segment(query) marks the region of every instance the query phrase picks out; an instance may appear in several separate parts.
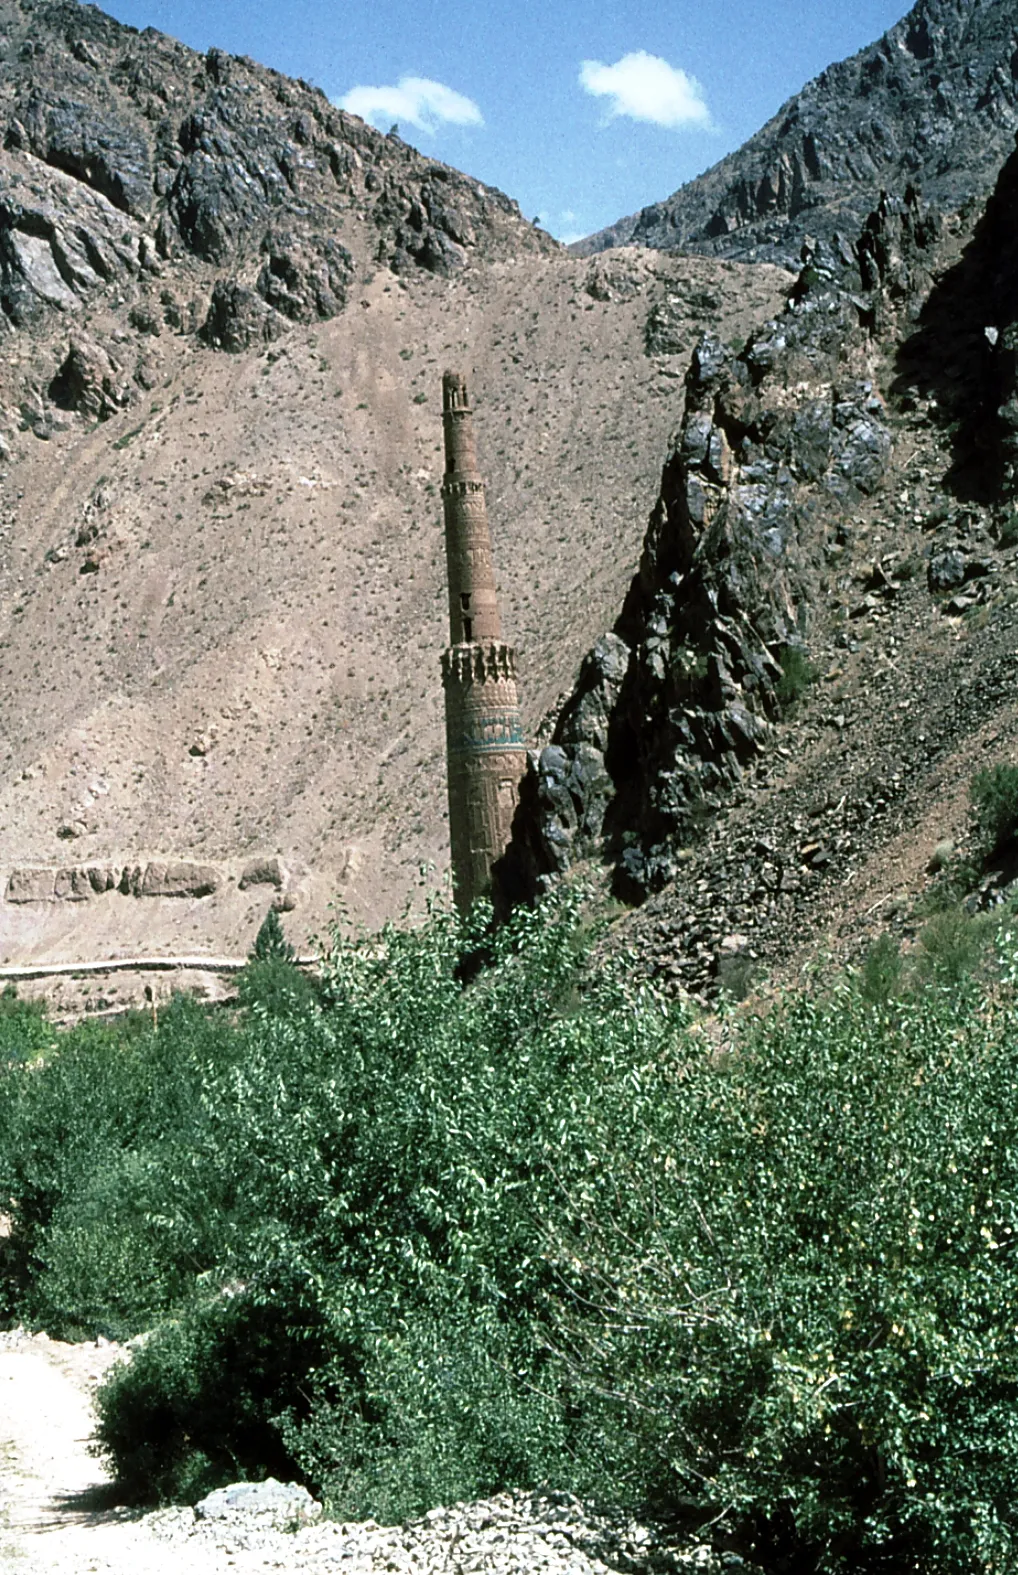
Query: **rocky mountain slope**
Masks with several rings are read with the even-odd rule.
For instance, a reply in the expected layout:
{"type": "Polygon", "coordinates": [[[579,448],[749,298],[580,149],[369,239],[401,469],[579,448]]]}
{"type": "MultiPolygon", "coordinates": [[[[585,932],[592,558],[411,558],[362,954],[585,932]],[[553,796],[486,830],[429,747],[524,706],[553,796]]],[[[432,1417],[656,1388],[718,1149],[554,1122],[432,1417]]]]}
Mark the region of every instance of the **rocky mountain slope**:
{"type": "Polygon", "coordinates": [[[400,913],[424,863],[439,883],[448,864],[439,653],[445,640],[440,486],[440,374],[459,365],[472,382],[507,629],[520,647],[525,722],[532,735],[571,683],[582,653],[614,616],[635,565],[662,449],[681,411],[683,367],[704,324],[735,340],[782,305],[791,278],[779,270],[634,251],[576,260],[523,221],[511,201],[337,111],[314,89],[214,51],[203,58],[155,32],[134,33],[87,7],[2,2],[0,81],[0,335],[0,963],[166,952],[245,952],[270,901],[282,906],[297,944],[326,923],[333,900],[368,923],[400,913]]]}
{"type": "MultiPolygon", "coordinates": [[[[271,902],[300,946],[340,907],[355,922],[395,917],[419,884],[441,884],[448,861],[439,654],[444,641],[439,377],[459,365],[473,388],[507,631],[520,646],[525,724],[536,748],[500,889],[515,901],[579,864],[636,907],[615,929],[643,967],[699,991],[825,943],[848,953],[891,916],[914,933],[934,845],[968,839],[967,783],[976,765],[1008,756],[1018,595],[1013,506],[1018,369],[1012,258],[1018,157],[1006,162],[985,212],[975,196],[989,177],[968,119],[945,113],[932,206],[907,182],[860,215],[866,180],[787,222],[817,229],[796,275],[768,264],[634,247],[573,257],[524,222],[511,202],[333,110],[318,93],[247,62],[193,52],[76,7],[5,4],[0,224],[2,506],[0,534],[0,963],[244,951],[271,902]],[[838,244],[812,219],[838,211],[838,244]]],[[[929,2],[889,36],[930,88],[930,61],[968,58],[970,86],[1003,36],[1006,7],[929,2]]],[[[993,871],[975,900],[996,900],[993,871]]]]}
{"type": "MultiPolygon", "coordinates": [[[[933,219],[916,199],[881,201],[837,270],[810,255],[782,316],[761,325],[739,350],[705,334],[689,364],[683,420],[668,454],[640,565],[618,619],[588,655],[547,747],[533,756],[502,877],[510,896],[528,895],[591,854],[606,862],[617,895],[646,904],[617,930],[642,967],[699,991],[828,948],[851,957],[891,920],[913,940],[959,849],[977,859],[967,788],[978,767],[1013,758],[1018,575],[1014,458],[1015,346],[1013,269],[1018,154],[1012,154],[972,232],[933,219]]],[[[967,887],[971,907],[992,906],[1013,875],[1004,862],[967,887]]]]}
{"type": "Polygon", "coordinates": [[[794,265],[805,234],[829,244],[843,263],[866,214],[874,208],[882,188],[901,195],[909,184],[919,186],[926,201],[946,213],[988,193],[1018,129],[1018,7],[1013,0],[918,0],[906,17],[874,44],[823,72],[780,108],[776,115],[738,150],[670,196],[577,243],[572,249],[580,256],[627,244],[794,265]]]}

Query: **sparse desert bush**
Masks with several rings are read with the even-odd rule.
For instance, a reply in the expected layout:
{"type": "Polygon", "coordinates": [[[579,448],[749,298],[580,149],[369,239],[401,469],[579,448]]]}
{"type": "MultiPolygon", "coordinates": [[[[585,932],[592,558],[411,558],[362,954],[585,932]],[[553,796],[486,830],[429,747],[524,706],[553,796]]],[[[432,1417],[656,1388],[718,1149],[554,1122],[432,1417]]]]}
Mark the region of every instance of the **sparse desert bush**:
{"type": "Polygon", "coordinates": [[[776,685],[776,693],[779,704],[784,711],[791,711],[802,698],[817,676],[817,671],[803,647],[789,644],[783,650],[780,658],[782,673],[776,685]]]}
{"type": "Polygon", "coordinates": [[[987,851],[991,854],[1001,851],[1012,841],[1018,828],[1018,766],[1001,763],[975,773],[970,786],[970,796],[987,851]]]}
{"type": "Polygon", "coordinates": [[[903,977],[903,962],[898,941],[886,930],[868,948],[862,965],[859,988],[862,998],[876,1005],[884,1005],[894,998],[901,988],[903,977]]]}

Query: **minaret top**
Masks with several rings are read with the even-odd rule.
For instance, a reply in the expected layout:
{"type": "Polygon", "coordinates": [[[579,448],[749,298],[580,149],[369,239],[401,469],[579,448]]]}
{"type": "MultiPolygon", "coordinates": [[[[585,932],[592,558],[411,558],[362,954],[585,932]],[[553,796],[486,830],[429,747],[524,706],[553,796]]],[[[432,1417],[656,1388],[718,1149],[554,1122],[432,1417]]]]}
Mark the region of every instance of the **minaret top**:
{"type": "Polygon", "coordinates": [[[469,401],[466,380],[462,373],[447,370],[443,376],[443,411],[451,411],[461,409],[469,409],[469,401]]]}
{"type": "Polygon", "coordinates": [[[466,379],[458,372],[447,371],[443,378],[443,420],[446,468],[442,486],[449,588],[450,644],[455,645],[499,641],[501,636],[491,544],[485,505],[485,486],[479,472],[466,379]]]}
{"type": "Polygon", "coordinates": [[[479,478],[478,467],[471,410],[465,377],[460,372],[446,371],[443,376],[443,422],[447,476],[479,478]]]}

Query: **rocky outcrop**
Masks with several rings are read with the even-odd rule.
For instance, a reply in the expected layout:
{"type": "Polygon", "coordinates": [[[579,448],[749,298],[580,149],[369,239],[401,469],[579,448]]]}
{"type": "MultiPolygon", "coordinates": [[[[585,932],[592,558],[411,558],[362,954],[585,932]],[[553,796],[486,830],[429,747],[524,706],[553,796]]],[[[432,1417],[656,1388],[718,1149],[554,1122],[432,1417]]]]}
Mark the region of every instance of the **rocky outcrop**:
{"type": "Polygon", "coordinates": [[[552,743],[528,756],[528,766],[520,786],[519,807],[513,823],[512,843],[494,872],[500,905],[512,906],[541,890],[550,876],[565,873],[577,854],[597,844],[615,788],[606,764],[612,720],[629,667],[631,650],[613,631],[602,636],[583,660],[575,688],[560,713],[552,743]]]}
{"type": "Polygon", "coordinates": [[[191,266],[194,286],[210,301],[203,337],[213,347],[236,350],[269,337],[287,324],[327,318],[342,310],[354,271],[383,262],[400,271],[443,273],[498,258],[553,251],[557,244],[522,219],[516,203],[338,110],[316,89],[215,49],[201,56],[150,28],[141,34],[73,1],[0,0],[0,137],[0,310],[17,328],[35,324],[54,312],[72,312],[108,291],[157,324],[160,316],[144,289],[171,257],[191,266]],[[339,229],[358,238],[359,258],[334,238],[339,229]]]}
{"type": "Polygon", "coordinates": [[[351,253],[332,238],[315,235],[300,237],[285,231],[270,231],[262,241],[262,253],[265,259],[256,282],[258,293],[277,313],[293,322],[309,322],[334,316],[344,307],[355,267],[351,253]]]}
{"type": "Polygon", "coordinates": [[[200,331],[200,337],[213,348],[235,353],[270,343],[286,330],[278,315],[271,310],[256,291],[234,280],[218,280],[215,285],[205,320],[200,331]]]}
{"type": "Polygon", "coordinates": [[[1002,167],[994,189],[960,259],[937,280],[925,300],[914,330],[901,346],[897,359],[897,390],[907,408],[923,402],[951,439],[955,458],[951,485],[963,498],[1011,510],[1018,495],[1018,220],[1018,152],[1012,152],[1002,167]]]}
{"type": "Polygon", "coordinates": [[[80,336],[71,342],[68,353],[48,387],[49,397],[56,406],[95,419],[104,420],[133,401],[137,391],[131,380],[107,351],[84,336],[80,336]]]}
{"type": "Polygon", "coordinates": [[[10,121],[6,138],[7,148],[25,149],[44,162],[80,180],[108,199],[117,208],[138,218],[148,212],[152,199],[151,153],[147,138],[133,127],[104,114],[94,103],[87,104],[61,97],[51,98],[33,87],[10,121]]]}
{"type": "Polygon", "coordinates": [[[699,251],[740,260],[767,260],[791,266],[806,233],[827,241],[854,235],[882,189],[902,192],[909,183],[921,186],[928,201],[945,212],[989,191],[1018,124],[1018,71],[1013,0],[919,0],[905,18],[874,44],[822,73],[785,104],[743,147],[673,194],[575,245],[581,255],[627,244],[699,251]]]}
{"type": "Polygon", "coordinates": [[[638,900],[673,879],[686,849],[768,743],[773,723],[794,691],[794,674],[806,666],[805,647],[840,520],[881,485],[893,445],[884,404],[867,372],[869,332],[906,298],[934,234],[915,199],[905,204],[882,202],[865,228],[865,245],[836,254],[811,242],[784,316],[763,325],[739,352],[706,333],[688,368],[684,416],[666,461],[640,564],[616,627],[588,656],[546,748],[530,757],[510,846],[497,872],[501,902],[530,898],[581,854],[605,854],[613,866],[619,895],[638,900]]]}
{"type": "Polygon", "coordinates": [[[238,888],[243,891],[253,886],[270,885],[278,891],[283,888],[287,880],[287,870],[278,855],[271,855],[250,860],[244,867],[238,881],[238,888]]]}
{"type": "Polygon", "coordinates": [[[140,897],[198,898],[212,895],[220,886],[220,875],[215,866],[180,861],[172,863],[154,863],[123,870],[119,890],[140,897]]]}
{"type": "Polygon", "coordinates": [[[153,245],[141,225],[83,183],[54,170],[43,183],[26,163],[5,156],[0,161],[0,311],[15,328],[28,328],[41,323],[49,314],[73,312],[111,285],[125,286],[158,268],[153,245]]]}
{"type": "Polygon", "coordinates": [[[80,902],[114,890],[121,895],[150,898],[204,898],[219,890],[223,877],[215,866],[182,861],[117,866],[92,865],[55,869],[27,867],[11,870],[4,895],[7,902],[18,904],[65,901],[80,902]]]}

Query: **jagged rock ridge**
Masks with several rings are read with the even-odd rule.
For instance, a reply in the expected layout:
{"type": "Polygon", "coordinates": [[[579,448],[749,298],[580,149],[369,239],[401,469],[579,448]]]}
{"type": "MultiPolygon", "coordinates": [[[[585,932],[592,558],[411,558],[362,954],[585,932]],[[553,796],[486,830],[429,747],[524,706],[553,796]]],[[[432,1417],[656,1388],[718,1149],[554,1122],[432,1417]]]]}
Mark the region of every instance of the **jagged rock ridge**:
{"type": "Polygon", "coordinates": [[[574,245],[581,255],[625,244],[700,251],[742,260],[765,260],[792,265],[805,234],[829,241],[836,235],[851,241],[883,188],[900,194],[909,183],[920,185],[926,201],[946,212],[956,210],[971,198],[987,195],[1018,126],[1018,7],[1013,0],[919,0],[903,20],[872,45],[823,72],[786,103],[760,131],[736,151],[668,197],[574,245]]]}
{"type": "Polygon", "coordinates": [[[969,232],[926,211],[914,191],[882,197],[840,265],[829,247],[809,246],[785,315],[755,332],[740,352],[705,336],[689,369],[684,417],[670,452],[640,567],[619,621],[586,658],[545,750],[532,756],[502,880],[513,897],[532,895],[576,861],[606,861],[617,893],[646,901],[619,926],[616,940],[639,969],[688,989],[744,991],[756,968],[816,957],[818,946],[854,959],[888,925],[907,947],[921,940],[932,906],[957,899],[956,880],[965,879],[969,912],[994,906],[1014,891],[1012,863],[983,864],[968,791],[977,767],[1010,756],[1015,725],[1014,654],[1018,611],[1015,430],[1015,204],[1018,152],[1006,161],[984,213],[969,232]],[[789,657],[801,650],[811,662],[797,697],[788,693],[789,657]],[[944,876],[944,847],[961,861],[944,876]],[[755,485],[757,516],[744,515],[755,485]]]}
{"type": "MultiPolygon", "coordinates": [[[[847,515],[880,487],[893,453],[886,406],[871,374],[877,330],[892,334],[899,312],[907,321],[917,290],[928,284],[930,256],[940,233],[911,194],[905,203],[881,200],[837,277],[810,252],[783,315],[762,325],[738,354],[709,332],[702,337],[688,369],[684,415],[665,464],[639,567],[615,628],[592,649],[560,714],[549,746],[531,756],[512,839],[499,873],[507,901],[531,897],[580,856],[601,851],[614,866],[615,887],[627,899],[641,899],[677,876],[684,847],[718,809],[765,746],[780,709],[782,658],[803,649],[823,600],[825,570],[847,515]]],[[[874,591],[891,583],[877,572],[874,591]]]]}
{"type": "MultiPolygon", "coordinates": [[[[233,350],[271,338],[289,323],[329,319],[344,306],[356,264],[382,263],[397,271],[453,272],[475,261],[552,252],[557,244],[522,220],[515,202],[335,108],[319,90],[213,48],[204,57],[150,28],[139,34],[95,9],[63,1],[5,0],[0,6],[0,127],[5,153],[0,178],[0,322],[23,329],[54,310],[73,311],[83,300],[157,280],[172,260],[179,291],[181,268],[208,292],[209,274],[218,279],[203,329],[210,344],[233,350]]],[[[178,329],[190,309],[168,288],[155,301],[151,332],[163,321],[178,329]]]]}

